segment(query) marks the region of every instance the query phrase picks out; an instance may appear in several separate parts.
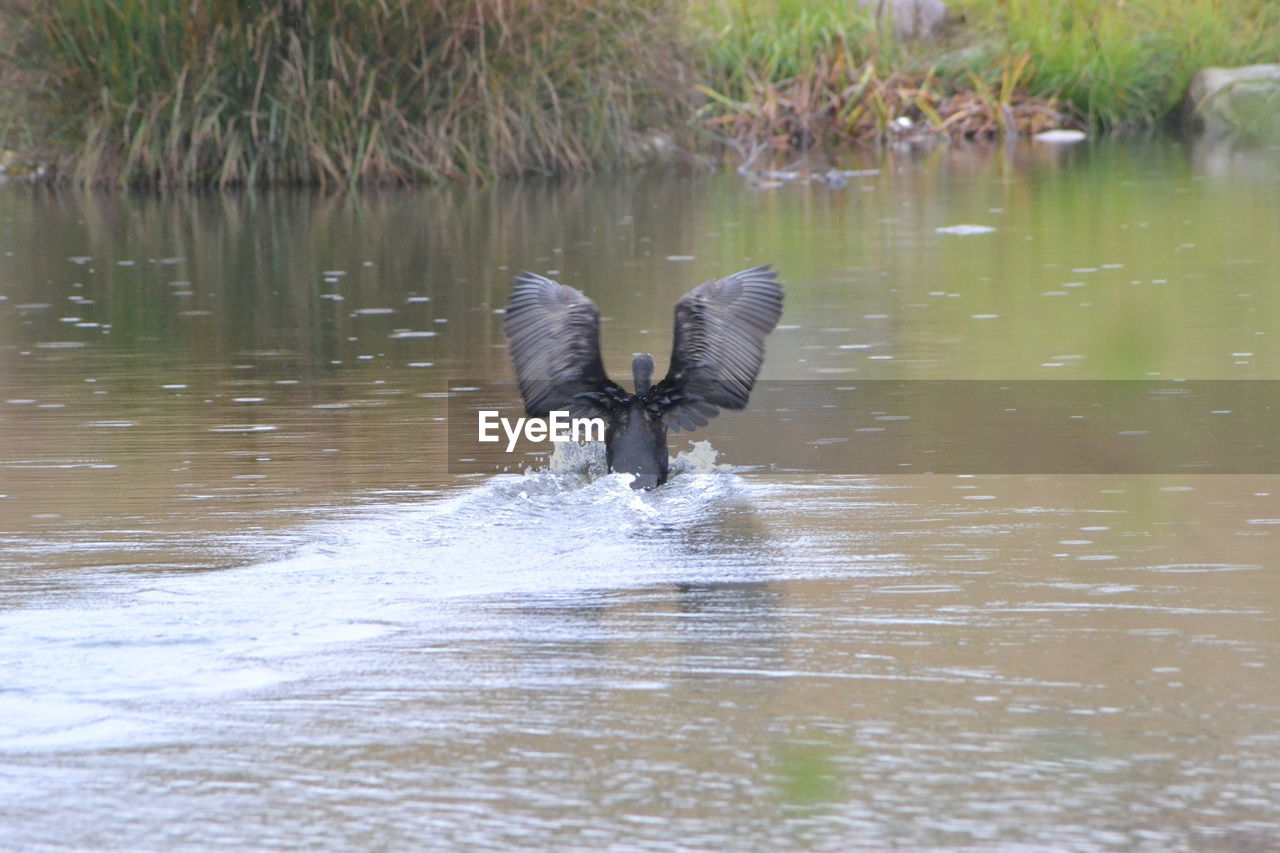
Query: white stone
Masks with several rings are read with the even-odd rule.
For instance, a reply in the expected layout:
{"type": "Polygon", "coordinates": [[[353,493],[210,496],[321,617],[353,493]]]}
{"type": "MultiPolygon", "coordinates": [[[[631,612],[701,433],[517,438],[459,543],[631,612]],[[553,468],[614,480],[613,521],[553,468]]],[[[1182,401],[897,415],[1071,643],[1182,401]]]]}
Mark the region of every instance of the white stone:
{"type": "Polygon", "coordinates": [[[1072,129],[1054,129],[1035,134],[1033,139],[1038,142],[1053,144],[1073,144],[1087,140],[1087,134],[1083,131],[1072,129]]]}

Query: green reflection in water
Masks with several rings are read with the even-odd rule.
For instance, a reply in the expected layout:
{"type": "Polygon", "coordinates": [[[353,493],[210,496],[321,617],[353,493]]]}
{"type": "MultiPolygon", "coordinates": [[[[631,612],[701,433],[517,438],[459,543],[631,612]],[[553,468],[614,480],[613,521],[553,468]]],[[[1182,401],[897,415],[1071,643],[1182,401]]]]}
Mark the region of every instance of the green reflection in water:
{"type": "Polygon", "coordinates": [[[834,761],[834,748],[828,745],[790,743],[778,747],[775,758],[777,766],[780,797],[787,803],[794,806],[813,807],[841,801],[846,797],[840,781],[840,775],[834,761]]]}
{"type": "Polygon", "coordinates": [[[965,378],[1139,378],[1149,377],[1258,378],[1271,375],[1280,306],[1280,229],[1274,164],[1218,175],[1172,144],[1149,143],[1056,151],[1031,147],[1011,151],[941,150],[916,159],[890,158],[851,164],[879,169],[836,192],[819,185],[753,190],[733,174],[614,176],[582,181],[333,196],[297,193],[157,197],[31,193],[0,196],[9,256],[3,264],[10,304],[53,301],[54,309],[20,318],[0,309],[0,329],[18,343],[65,338],[181,364],[218,366],[249,352],[283,352],[318,373],[363,361],[464,366],[470,375],[507,376],[497,316],[516,270],[549,272],[589,293],[605,313],[607,360],[624,363],[635,350],[666,354],[673,301],[699,281],[762,261],[778,265],[790,286],[785,323],[805,330],[774,341],[765,375],[792,379],[839,371],[861,376],[965,378]],[[64,324],[62,306],[110,328],[109,335],[64,324]],[[936,230],[960,224],[986,225],[992,232],[958,237],[936,230]]]}
{"type": "MultiPolygon", "coordinates": [[[[258,457],[276,462],[270,481],[286,492],[338,494],[361,487],[434,488],[447,481],[444,392],[459,379],[509,379],[500,316],[514,273],[529,268],[585,290],[602,309],[605,364],[620,377],[635,352],[653,352],[661,370],[669,349],[672,305],[698,282],[765,261],[778,266],[788,287],[783,326],[771,337],[762,379],[1018,379],[1275,378],[1280,325],[1280,218],[1277,157],[1146,142],[1070,148],[941,149],[916,156],[884,156],[847,163],[864,171],[840,191],[803,181],[767,190],[751,187],[733,172],[603,175],[590,179],[329,196],[305,192],[149,196],[16,190],[0,194],[0,377],[4,399],[33,400],[30,409],[9,407],[0,428],[12,454],[36,455],[52,444],[95,461],[122,465],[121,452],[177,481],[190,462],[196,483],[259,476],[258,457]],[[952,234],[957,225],[983,226],[983,233],[952,234]],[[134,424],[115,431],[85,425],[106,422],[134,424]]],[[[728,415],[707,432],[735,463],[772,459],[791,435],[786,416],[728,415]]]]}

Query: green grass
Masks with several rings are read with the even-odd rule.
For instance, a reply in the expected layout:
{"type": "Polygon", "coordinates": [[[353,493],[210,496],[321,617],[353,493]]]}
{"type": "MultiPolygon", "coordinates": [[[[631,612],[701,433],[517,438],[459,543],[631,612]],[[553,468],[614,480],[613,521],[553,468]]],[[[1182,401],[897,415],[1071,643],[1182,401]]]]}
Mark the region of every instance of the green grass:
{"type": "Polygon", "coordinates": [[[756,133],[780,147],[884,139],[899,115],[953,136],[1035,129],[1062,112],[1101,127],[1153,126],[1174,110],[1193,72],[1204,66],[1280,61],[1280,3],[1275,0],[952,0],[959,19],[939,42],[903,44],[855,0],[260,0],[0,0],[0,147],[39,157],[63,177],[87,184],[214,185],[386,183],[580,171],[634,161],[652,153],[655,134],[709,142],[756,133]]]}
{"type": "Polygon", "coordinates": [[[1027,53],[1011,54],[992,49],[987,38],[974,51],[970,29],[957,23],[945,28],[941,36],[925,42],[895,40],[892,20],[875,16],[877,3],[864,4],[855,0],[717,0],[693,6],[703,44],[700,91],[709,99],[700,113],[709,127],[743,154],[771,150],[775,160],[788,160],[799,152],[895,138],[943,136],[959,140],[992,137],[1014,130],[1027,134],[1072,122],[1072,111],[1050,95],[1033,102],[1026,96],[1027,53]],[[894,122],[909,119],[908,130],[894,122]]]}
{"type": "Polygon", "coordinates": [[[1268,0],[999,0],[970,0],[962,6],[972,32],[990,40],[995,51],[1008,55],[1028,53],[1032,59],[1026,88],[1034,95],[1058,95],[1070,101],[1094,124],[1106,127],[1151,125],[1163,119],[1178,105],[1193,74],[1202,67],[1280,61],[1280,3],[1268,0]]]}
{"type": "Polygon", "coordinates": [[[954,90],[981,89],[968,75],[972,74],[993,91],[1007,79],[1007,70],[1026,55],[1029,61],[1018,82],[1026,96],[1066,99],[1095,126],[1150,126],[1175,109],[1196,69],[1210,65],[1236,65],[1280,61],[1280,4],[1272,0],[953,0],[950,4],[956,20],[942,39],[927,44],[901,44],[855,0],[708,0],[694,4],[692,15],[704,43],[701,79],[724,101],[744,102],[768,87],[796,77],[816,78],[837,61],[850,70],[872,66],[878,78],[931,73],[939,83],[954,90]]]}
{"type": "Polygon", "coordinates": [[[217,184],[386,182],[582,170],[637,154],[644,130],[678,123],[688,101],[677,35],[680,9],[671,3],[642,0],[478,0],[267,0],[255,4],[234,0],[5,0],[0,11],[17,44],[11,64],[48,84],[24,106],[46,116],[50,148],[76,180],[89,183],[217,184]]]}
{"type": "Polygon", "coordinates": [[[856,0],[712,0],[694,3],[689,13],[702,43],[700,77],[703,84],[730,97],[742,97],[750,87],[763,82],[777,82],[807,74],[820,64],[839,54],[852,66],[867,60],[878,41],[873,21],[856,0]]]}

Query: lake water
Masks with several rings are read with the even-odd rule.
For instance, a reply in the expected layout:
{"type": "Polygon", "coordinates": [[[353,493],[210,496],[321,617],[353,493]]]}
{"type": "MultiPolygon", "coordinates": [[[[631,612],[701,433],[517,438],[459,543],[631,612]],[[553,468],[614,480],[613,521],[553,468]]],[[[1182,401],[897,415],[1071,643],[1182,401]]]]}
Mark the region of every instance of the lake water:
{"type": "Polygon", "coordinates": [[[1280,471],[1270,456],[1270,400],[1280,379],[1280,154],[1200,151],[1157,141],[1068,148],[967,149],[854,161],[844,188],[799,182],[762,189],[734,173],[598,176],[589,180],[332,196],[309,193],[150,196],[13,190],[0,193],[0,847],[8,849],[483,849],[630,850],[1268,851],[1280,843],[1280,471]],[[652,351],[664,370],[674,301],[698,282],[763,262],[780,269],[788,299],[753,406],[672,441],[674,478],[657,492],[635,493],[588,448],[557,456],[469,453],[471,394],[514,405],[500,326],[513,274],[527,268],[584,290],[601,306],[606,366],[621,381],[633,352],[652,351]],[[1165,388],[1184,379],[1217,395],[1189,440],[1166,445],[1153,403],[1096,434],[1120,443],[1077,472],[1066,418],[1038,414],[1069,390],[1087,422],[1094,388],[1165,388]],[[937,442],[976,433],[1004,381],[1030,390],[999,412],[1032,409],[1030,424],[995,434],[997,451],[949,467],[937,442]],[[867,451],[887,430],[907,443],[867,451]]]}

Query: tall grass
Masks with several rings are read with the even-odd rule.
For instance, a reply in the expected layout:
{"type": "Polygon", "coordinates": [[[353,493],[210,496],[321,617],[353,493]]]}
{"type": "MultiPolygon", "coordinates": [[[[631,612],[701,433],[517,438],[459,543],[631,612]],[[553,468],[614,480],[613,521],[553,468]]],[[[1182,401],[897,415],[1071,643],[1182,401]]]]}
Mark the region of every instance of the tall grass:
{"type": "Polygon", "coordinates": [[[964,7],[972,33],[993,38],[995,50],[1008,55],[1028,53],[1032,59],[1026,87],[1034,95],[1059,95],[1072,103],[1096,126],[1143,126],[1158,122],[1177,106],[1196,70],[1210,65],[1236,65],[1280,61],[1280,4],[1272,0],[1017,0],[968,0],[964,7]]]}
{"type": "Polygon", "coordinates": [[[1069,112],[1050,97],[1031,102],[1024,91],[1029,56],[990,54],[977,61],[943,62],[965,36],[955,34],[924,43],[896,41],[892,19],[875,14],[882,4],[855,0],[714,0],[694,7],[707,45],[700,89],[710,99],[702,111],[708,125],[749,157],[766,148],[785,156],[808,148],[827,149],[874,140],[947,136],[959,139],[991,137],[1008,132],[1034,132],[1067,122],[1069,112]]]}
{"type": "Polygon", "coordinates": [[[739,144],[784,151],[892,138],[908,126],[910,134],[968,138],[1035,132],[1051,125],[1091,124],[1097,127],[1142,127],[1157,124],[1178,105],[1193,74],[1202,67],[1280,60],[1280,3],[1275,0],[953,0],[953,22],[941,36],[925,43],[897,43],[888,22],[873,17],[879,3],[854,0],[702,0],[691,11],[705,44],[700,75],[707,103],[702,112],[709,126],[739,144]]]}
{"type": "Polygon", "coordinates": [[[1153,125],[1174,108],[1200,67],[1280,60],[1280,0],[952,0],[956,20],[943,38],[923,44],[896,42],[891,25],[858,0],[104,0],[0,0],[0,147],[39,154],[62,174],[84,183],[150,184],[379,183],[587,170],[644,156],[656,136],[709,128],[714,138],[767,144],[779,150],[892,138],[908,120],[912,132],[964,138],[1022,132],[1077,119],[1102,127],[1153,125]]]}
{"type": "Polygon", "coordinates": [[[579,170],[638,154],[644,130],[677,124],[687,102],[678,45],[679,8],[667,0],[268,0],[256,3],[223,0],[5,0],[4,17],[31,23],[16,54],[29,73],[43,72],[48,84],[35,105],[61,130],[52,140],[74,178],[88,183],[218,184],[385,182],[579,170]]]}
{"type": "Polygon", "coordinates": [[[690,13],[705,47],[701,52],[700,82],[728,98],[743,98],[762,83],[773,83],[809,74],[820,64],[839,57],[847,66],[859,65],[870,56],[877,41],[873,19],[856,0],[705,0],[693,4],[690,13]]]}

